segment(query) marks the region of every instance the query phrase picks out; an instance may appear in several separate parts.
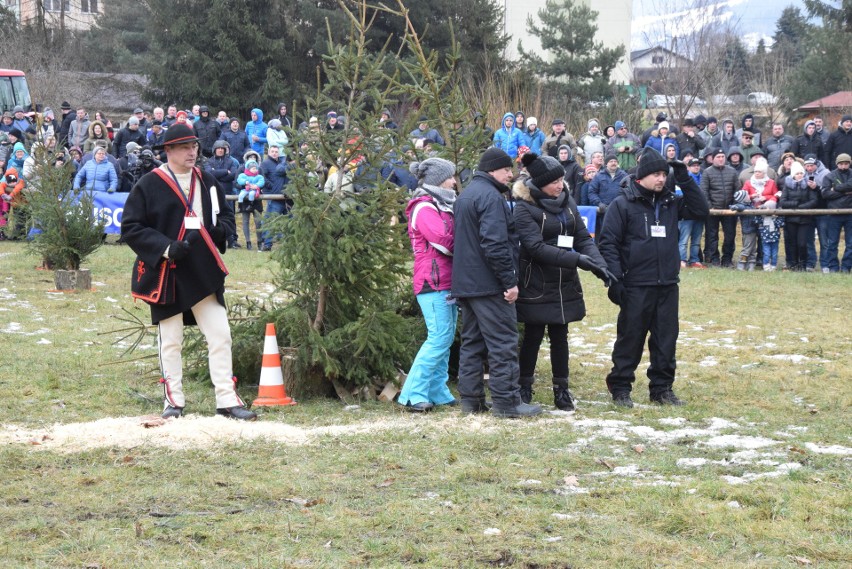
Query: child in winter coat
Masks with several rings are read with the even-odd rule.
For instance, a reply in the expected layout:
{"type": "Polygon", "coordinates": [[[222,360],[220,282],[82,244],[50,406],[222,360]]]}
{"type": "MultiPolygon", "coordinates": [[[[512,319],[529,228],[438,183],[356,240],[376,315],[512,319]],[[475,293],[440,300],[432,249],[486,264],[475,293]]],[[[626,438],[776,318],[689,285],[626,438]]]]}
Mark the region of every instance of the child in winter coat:
{"type": "MultiPolygon", "coordinates": [[[[784,225],[784,217],[780,216],[765,216],[760,219],[758,228],[762,243],[763,253],[763,265],[764,271],[770,272],[777,270],[779,244],[781,237],[781,229],[784,225]]],[[[765,209],[776,209],[776,201],[768,201],[765,205],[765,209]]]]}
{"type": "Polygon", "coordinates": [[[24,179],[18,175],[18,171],[14,167],[10,167],[6,171],[0,183],[0,230],[0,241],[11,236],[10,232],[6,229],[9,213],[12,208],[19,207],[25,203],[23,192],[26,183],[24,179]]]}
{"type": "Polygon", "coordinates": [[[244,172],[239,175],[237,179],[237,186],[242,188],[238,195],[238,202],[244,211],[251,211],[252,203],[261,195],[261,189],[265,183],[264,177],[259,172],[257,160],[249,159],[245,164],[244,172]]]}
{"type": "MultiPolygon", "coordinates": [[[[7,226],[8,213],[13,205],[17,205],[23,199],[22,192],[25,185],[24,179],[18,177],[17,169],[13,168],[9,168],[0,182],[0,228],[7,226]]],[[[6,233],[0,233],[0,238],[4,237],[6,233]]]]}

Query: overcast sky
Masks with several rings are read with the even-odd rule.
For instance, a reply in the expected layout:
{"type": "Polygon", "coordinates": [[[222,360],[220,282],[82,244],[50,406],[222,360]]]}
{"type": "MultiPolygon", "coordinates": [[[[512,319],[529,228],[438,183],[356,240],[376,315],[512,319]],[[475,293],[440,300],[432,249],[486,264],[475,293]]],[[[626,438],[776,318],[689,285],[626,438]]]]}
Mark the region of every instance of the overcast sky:
{"type": "MultiPolygon", "coordinates": [[[[805,13],[803,0],[634,0],[634,7],[631,49],[641,49],[660,42],[654,36],[659,33],[661,18],[673,22],[690,22],[695,23],[704,21],[712,25],[727,25],[735,27],[749,49],[754,49],[760,38],[765,38],[769,46],[777,20],[784,8],[791,5],[798,7],[805,13]],[[705,6],[703,10],[693,8],[696,6],[705,6]]],[[[593,8],[597,2],[592,2],[593,8]]]]}

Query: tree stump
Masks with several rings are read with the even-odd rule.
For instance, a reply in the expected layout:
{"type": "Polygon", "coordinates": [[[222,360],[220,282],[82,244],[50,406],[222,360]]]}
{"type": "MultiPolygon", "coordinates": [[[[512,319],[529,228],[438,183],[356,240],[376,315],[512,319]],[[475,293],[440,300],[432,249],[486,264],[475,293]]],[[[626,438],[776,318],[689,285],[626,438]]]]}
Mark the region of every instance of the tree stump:
{"type": "Polygon", "coordinates": [[[296,350],[293,348],[285,347],[280,349],[283,381],[287,395],[295,399],[303,399],[311,397],[327,397],[333,392],[331,383],[325,379],[322,375],[314,371],[310,371],[303,375],[297,374],[296,367],[296,350]]]}
{"type": "Polygon", "coordinates": [[[57,290],[86,290],[91,289],[91,274],[89,269],[81,269],[77,270],[55,270],[55,285],[57,290]]]}

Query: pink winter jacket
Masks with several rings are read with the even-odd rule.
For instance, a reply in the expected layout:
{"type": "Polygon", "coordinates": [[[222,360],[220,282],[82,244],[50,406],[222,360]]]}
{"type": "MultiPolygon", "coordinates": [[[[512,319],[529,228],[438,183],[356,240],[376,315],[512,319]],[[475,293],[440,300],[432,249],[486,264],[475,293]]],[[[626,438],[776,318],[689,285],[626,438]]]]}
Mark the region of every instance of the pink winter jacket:
{"type": "Polygon", "coordinates": [[[408,232],[414,254],[413,283],[414,293],[431,292],[451,289],[452,275],[452,258],[454,243],[454,219],[452,214],[438,210],[430,196],[421,196],[411,200],[405,210],[408,221],[408,232]]]}

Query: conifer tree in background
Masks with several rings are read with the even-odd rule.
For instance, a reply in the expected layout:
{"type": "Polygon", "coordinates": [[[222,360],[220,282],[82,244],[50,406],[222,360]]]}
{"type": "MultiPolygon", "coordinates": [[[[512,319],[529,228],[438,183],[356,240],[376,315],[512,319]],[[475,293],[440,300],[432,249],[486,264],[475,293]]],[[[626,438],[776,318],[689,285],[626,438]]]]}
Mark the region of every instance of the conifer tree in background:
{"type": "Polygon", "coordinates": [[[613,95],[610,80],[611,73],[625,53],[625,47],[605,48],[603,43],[595,40],[598,13],[587,6],[571,0],[547,0],[545,7],[538,11],[538,25],[530,15],[527,21],[527,31],[538,38],[544,51],[548,52],[549,57],[545,58],[534,52],[524,50],[520,40],[518,48],[524,66],[559,92],[565,94],[570,101],[601,101],[613,95]]]}

